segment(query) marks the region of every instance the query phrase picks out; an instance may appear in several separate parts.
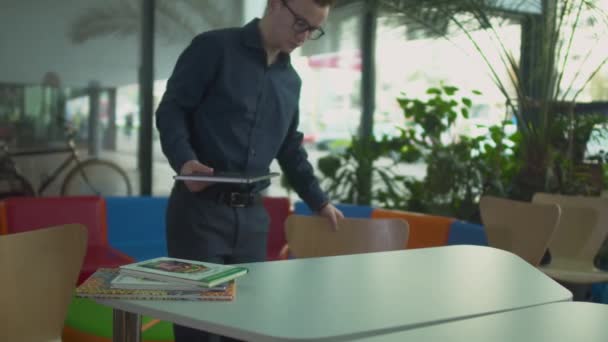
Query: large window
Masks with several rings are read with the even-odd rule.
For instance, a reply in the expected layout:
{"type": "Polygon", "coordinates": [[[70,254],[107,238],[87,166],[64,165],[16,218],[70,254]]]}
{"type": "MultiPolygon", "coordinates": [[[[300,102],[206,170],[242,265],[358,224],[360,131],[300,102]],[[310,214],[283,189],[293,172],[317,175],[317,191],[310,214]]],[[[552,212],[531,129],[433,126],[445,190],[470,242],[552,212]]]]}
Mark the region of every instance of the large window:
{"type": "MultiPolygon", "coordinates": [[[[89,0],[75,2],[63,0],[44,2],[29,0],[11,0],[3,2],[0,21],[0,85],[0,124],[9,137],[11,149],[38,148],[66,146],[65,126],[71,124],[77,131],[76,139],[83,156],[95,155],[116,161],[128,171],[133,181],[137,181],[137,170],[118,157],[112,137],[114,127],[115,89],[121,85],[135,82],[137,78],[139,24],[138,9],[129,2],[121,1],[100,2],[89,0]]],[[[20,157],[16,160],[20,169],[33,184],[37,185],[66,157],[64,153],[44,156],[20,157]]],[[[48,190],[44,195],[58,195],[61,177],[48,190]]]]}

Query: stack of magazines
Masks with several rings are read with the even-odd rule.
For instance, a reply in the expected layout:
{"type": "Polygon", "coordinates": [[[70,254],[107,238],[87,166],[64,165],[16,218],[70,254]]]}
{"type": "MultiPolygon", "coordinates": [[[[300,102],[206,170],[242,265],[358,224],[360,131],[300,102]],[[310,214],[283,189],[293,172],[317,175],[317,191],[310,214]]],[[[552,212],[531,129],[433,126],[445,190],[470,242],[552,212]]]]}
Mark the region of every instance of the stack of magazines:
{"type": "Polygon", "coordinates": [[[141,299],[164,300],[194,300],[227,301],[234,300],[236,293],[236,279],[249,271],[244,267],[225,265],[166,257],[162,257],[125,265],[115,269],[101,268],[76,289],[76,295],[80,297],[99,299],[141,299]]]}

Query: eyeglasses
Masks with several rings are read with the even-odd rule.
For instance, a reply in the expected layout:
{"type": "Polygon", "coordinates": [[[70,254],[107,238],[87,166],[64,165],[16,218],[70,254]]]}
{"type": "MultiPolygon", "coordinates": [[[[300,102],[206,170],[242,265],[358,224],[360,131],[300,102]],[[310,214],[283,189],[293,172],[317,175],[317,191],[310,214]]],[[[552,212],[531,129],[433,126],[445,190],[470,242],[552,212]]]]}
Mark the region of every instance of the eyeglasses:
{"type": "Polygon", "coordinates": [[[294,22],[292,27],[295,32],[299,34],[308,31],[309,35],[308,39],[312,40],[316,40],[320,38],[325,34],[324,30],[320,27],[315,27],[310,25],[307,20],[302,17],[293,11],[293,9],[287,4],[287,0],[281,0],[283,4],[289,11],[294,17],[294,22]]]}

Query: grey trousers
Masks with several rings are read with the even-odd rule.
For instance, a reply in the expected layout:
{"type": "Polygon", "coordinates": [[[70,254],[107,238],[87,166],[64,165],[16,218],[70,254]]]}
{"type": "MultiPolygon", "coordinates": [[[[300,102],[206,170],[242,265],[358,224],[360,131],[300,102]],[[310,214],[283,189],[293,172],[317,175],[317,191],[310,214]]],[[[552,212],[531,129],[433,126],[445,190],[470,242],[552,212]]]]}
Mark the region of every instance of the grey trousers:
{"type": "MultiPolygon", "coordinates": [[[[172,257],[226,264],[264,261],[266,257],[266,245],[269,220],[267,213],[261,202],[252,206],[243,208],[233,208],[218,202],[210,196],[189,192],[182,182],[176,182],[169,199],[166,218],[168,255],[172,257]]],[[[174,325],[175,342],[195,342],[232,341],[236,340],[181,326],[174,325]]]]}

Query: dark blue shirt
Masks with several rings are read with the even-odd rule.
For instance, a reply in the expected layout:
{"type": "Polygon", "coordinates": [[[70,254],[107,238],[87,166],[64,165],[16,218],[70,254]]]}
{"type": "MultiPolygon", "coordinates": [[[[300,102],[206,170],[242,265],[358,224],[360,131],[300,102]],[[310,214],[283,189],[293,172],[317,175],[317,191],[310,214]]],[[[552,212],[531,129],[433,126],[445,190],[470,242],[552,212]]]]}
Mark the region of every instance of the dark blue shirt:
{"type": "MultiPolygon", "coordinates": [[[[211,31],[198,35],[182,53],[167,84],[167,88],[156,113],[156,122],[160,135],[162,149],[174,170],[178,173],[186,161],[195,159],[219,172],[263,173],[268,171],[272,160],[276,158],[290,183],[301,198],[313,209],[319,209],[327,200],[319,185],[302,144],[303,135],[298,130],[301,80],[291,65],[289,55],[280,53],[276,62],[268,66],[259,28],[259,20],[255,19],[244,27],[211,31]]],[[[255,186],[257,192],[270,184],[267,180],[255,186]]]]}

